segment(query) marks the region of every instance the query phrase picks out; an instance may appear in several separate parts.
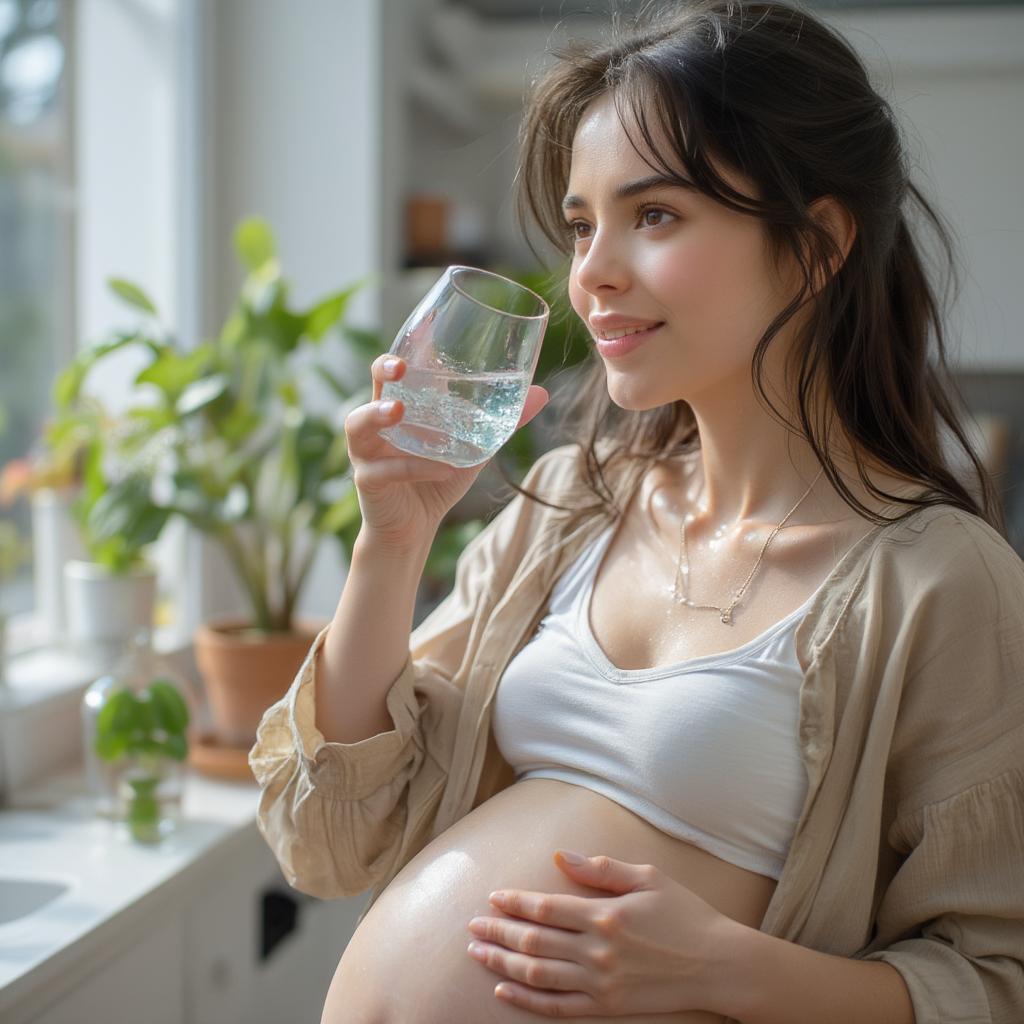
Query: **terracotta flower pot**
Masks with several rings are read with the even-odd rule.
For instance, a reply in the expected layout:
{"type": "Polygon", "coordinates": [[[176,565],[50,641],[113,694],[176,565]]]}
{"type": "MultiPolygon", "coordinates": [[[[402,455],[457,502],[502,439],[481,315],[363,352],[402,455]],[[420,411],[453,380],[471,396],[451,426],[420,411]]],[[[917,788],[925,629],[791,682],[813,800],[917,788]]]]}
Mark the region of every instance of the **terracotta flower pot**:
{"type": "Polygon", "coordinates": [[[325,623],[300,623],[295,632],[266,634],[253,630],[247,620],[222,620],[199,625],[194,638],[195,658],[204,682],[214,729],[222,744],[250,748],[255,741],[257,727],[264,711],[284,695],[293,681],[315,637],[325,623]]]}

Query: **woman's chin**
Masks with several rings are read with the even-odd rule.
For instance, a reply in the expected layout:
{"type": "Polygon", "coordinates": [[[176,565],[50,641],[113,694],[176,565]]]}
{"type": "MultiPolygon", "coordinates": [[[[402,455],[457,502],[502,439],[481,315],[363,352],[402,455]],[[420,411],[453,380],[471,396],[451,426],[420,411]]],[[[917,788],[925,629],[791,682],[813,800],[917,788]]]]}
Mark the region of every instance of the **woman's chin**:
{"type": "Polygon", "coordinates": [[[655,394],[652,389],[643,387],[642,382],[629,380],[615,381],[609,375],[608,386],[608,392],[610,400],[621,410],[629,412],[645,412],[662,407],[671,403],[675,399],[666,399],[662,396],[655,394]]]}

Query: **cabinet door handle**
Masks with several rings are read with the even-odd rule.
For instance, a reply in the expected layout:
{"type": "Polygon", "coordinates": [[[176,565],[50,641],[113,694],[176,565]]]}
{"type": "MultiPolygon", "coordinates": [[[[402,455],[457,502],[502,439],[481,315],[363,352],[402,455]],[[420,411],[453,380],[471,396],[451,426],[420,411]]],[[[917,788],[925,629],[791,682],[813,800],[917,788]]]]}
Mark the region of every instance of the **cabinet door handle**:
{"type": "Polygon", "coordinates": [[[298,901],[291,895],[278,889],[271,889],[263,892],[261,896],[261,909],[260,962],[266,961],[278,945],[298,927],[298,901]]]}

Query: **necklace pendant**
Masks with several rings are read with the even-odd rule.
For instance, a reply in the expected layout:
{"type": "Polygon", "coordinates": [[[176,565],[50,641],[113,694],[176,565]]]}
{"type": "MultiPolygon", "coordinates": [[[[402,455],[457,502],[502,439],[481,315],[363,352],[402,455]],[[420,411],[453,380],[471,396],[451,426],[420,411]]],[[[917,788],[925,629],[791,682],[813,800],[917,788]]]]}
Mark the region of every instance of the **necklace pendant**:
{"type": "Polygon", "coordinates": [[[721,618],[722,623],[727,624],[731,624],[732,617],[732,613],[731,609],[727,609],[722,611],[721,618]]]}

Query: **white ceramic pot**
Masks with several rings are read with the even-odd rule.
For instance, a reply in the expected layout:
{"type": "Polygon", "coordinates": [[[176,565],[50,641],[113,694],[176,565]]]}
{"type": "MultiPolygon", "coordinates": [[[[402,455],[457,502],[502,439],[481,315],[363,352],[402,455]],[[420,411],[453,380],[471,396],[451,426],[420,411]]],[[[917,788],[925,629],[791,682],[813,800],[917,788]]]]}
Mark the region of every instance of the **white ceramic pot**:
{"type": "Polygon", "coordinates": [[[151,630],[153,626],[157,579],[155,570],[147,566],[122,574],[115,574],[97,563],[72,559],[65,564],[64,572],[68,635],[73,646],[79,651],[105,656],[116,654],[126,641],[142,629],[151,630]]]}
{"type": "Polygon", "coordinates": [[[70,507],[74,494],[45,488],[33,494],[31,506],[33,547],[33,569],[35,604],[42,637],[45,641],[56,641],[66,636],[67,622],[64,588],[64,566],[70,560],[84,558],[85,552],[77,526],[71,514],[70,507]]]}

